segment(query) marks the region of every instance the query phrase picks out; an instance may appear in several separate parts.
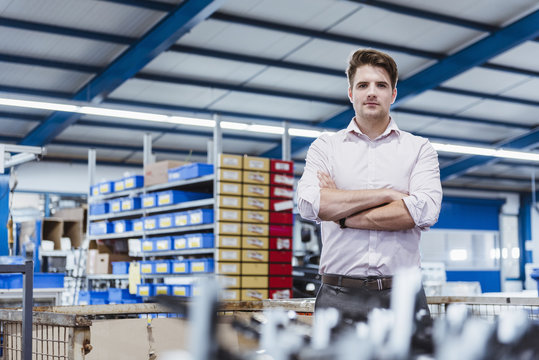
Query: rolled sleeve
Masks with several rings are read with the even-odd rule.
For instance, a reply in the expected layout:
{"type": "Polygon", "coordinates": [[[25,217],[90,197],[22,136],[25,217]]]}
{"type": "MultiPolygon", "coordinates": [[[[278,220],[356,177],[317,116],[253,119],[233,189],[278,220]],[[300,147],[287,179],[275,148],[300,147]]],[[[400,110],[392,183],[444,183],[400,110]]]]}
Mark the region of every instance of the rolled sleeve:
{"type": "Polygon", "coordinates": [[[318,177],[317,175],[318,171],[325,172],[330,174],[330,167],[328,161],[329,141],[328,143],[327,134],[323,134],[311,144],[306,159],[306,165],[302,176],[298,183],[297,191],[298,203],[298,209],[301,216],[305,219],[319,222],[323,221],[318,217],[320,206],[320,189],[318,177]]]}
{"type": "Polygon", "coordinates": [[[440,211],[442,198],[442,191],[440,179],[440,174],[437,153],[429,142],[425,141],[421,147],[416,164],[412,172],[410,179],[409,196],[405,197],[403,200],[407,208],[417,227],[423,230],[427,230],[437,222],[440,211]]]}

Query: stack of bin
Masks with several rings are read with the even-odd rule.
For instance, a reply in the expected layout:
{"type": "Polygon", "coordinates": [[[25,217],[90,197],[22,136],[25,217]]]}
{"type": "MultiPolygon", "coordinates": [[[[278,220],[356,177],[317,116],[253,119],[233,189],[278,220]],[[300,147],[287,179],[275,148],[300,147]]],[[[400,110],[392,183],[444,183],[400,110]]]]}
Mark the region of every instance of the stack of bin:
{"type": "Polygon", "coordinates": [[[219,166],[217,190],[219,207],[218,212],[217,261],[216,272],[228,288],[223,293],[223,300],[258,300],[270,298],[290,298],[292,283],[291,251],[293,178],[292,173],[292,163],[249,156],[242,157],[222,154],[219,160],[219,166]]]}

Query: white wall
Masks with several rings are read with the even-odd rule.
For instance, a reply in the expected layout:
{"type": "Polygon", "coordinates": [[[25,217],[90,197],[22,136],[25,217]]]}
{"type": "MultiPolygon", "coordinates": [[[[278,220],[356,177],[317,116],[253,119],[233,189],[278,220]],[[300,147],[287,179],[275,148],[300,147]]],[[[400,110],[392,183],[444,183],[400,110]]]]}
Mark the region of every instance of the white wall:
{"type": "MultiPolygon", "coordinates": [[[[77,194],[88,194],[89,184],[88,166],[83,164],[74,164],[55,162],[30,162],[17,166],[12,172],[12,179],[14,175],[18,183],[15,191],[27,191],[50,192],[77,194]]],[[[102,166],[98,165],[96,168],[95,181],[98,182],[105,180],[115,180],[120,179],[128,173],[132,175],[143,173],[142,167],[138,168],[132,167],[124,167],[102,166]]]]}

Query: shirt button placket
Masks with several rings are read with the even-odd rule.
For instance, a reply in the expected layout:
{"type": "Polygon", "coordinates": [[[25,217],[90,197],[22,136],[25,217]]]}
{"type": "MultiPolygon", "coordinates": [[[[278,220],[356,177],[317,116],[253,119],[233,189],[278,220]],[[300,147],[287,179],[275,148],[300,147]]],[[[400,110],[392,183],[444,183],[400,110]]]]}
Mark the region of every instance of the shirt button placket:
{"type": "MultiPolygon", "coordinates": [[[[375,161],[375,144],[370,140],[368,148],[368,160],[367,169],[368,173],[367,178],[367,189],[374,189],[375,161]]],[[[369,269],[373,268],[375,264],[374,263],[373,254],[377,235],[377,231],[371,230],[369,233],[369,253],[368,255],[369,269]]]]}

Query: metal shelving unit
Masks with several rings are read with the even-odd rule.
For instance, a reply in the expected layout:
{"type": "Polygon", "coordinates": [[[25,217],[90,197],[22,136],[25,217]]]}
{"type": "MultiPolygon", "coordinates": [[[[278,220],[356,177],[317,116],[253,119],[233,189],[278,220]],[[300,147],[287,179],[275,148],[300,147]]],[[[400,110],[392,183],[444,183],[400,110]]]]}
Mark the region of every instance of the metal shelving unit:
{"type": "MultiPolygon", "coordinates": [[[[197,200],[171,205],[98,215],[92,215],[88,217],[89,222],[111,220],[134,219],[152,215],[184,210],[204,208],[216,208],[215,185],[216,176],[213,174],[187,180],[181,180],[103,195],[89,197],[90,204],[126,197],[139,196],[153,192],[178,189],[192,191],[203,189],[212,191],[212,198],[197,200]]],[[[215,222],[210,224],[192,225],[160,229],[136,231],[101,235],[88,235],[89,240],[118,240],[134,238],[144,239],[156,236],[173,234],[177,235],[189,233],[215,231],[215,222]]],[[[203,256],[215,258],[215,248],[200,248],[150,252],[146,251],[129,253],[130,257],[140,259],[181,256],[203,256]]],[[[141,279],[153,282],[166,278],[185,279],[188,283],[201,277],[214,275],[203,273],[193,274],[141,274],[141,279]]],[[[87,276],[87,285],[90,289],[92,281],[101,281],[113,283],[126,281],[130,278],[128,274],[94,274],[87,276]]]]}

